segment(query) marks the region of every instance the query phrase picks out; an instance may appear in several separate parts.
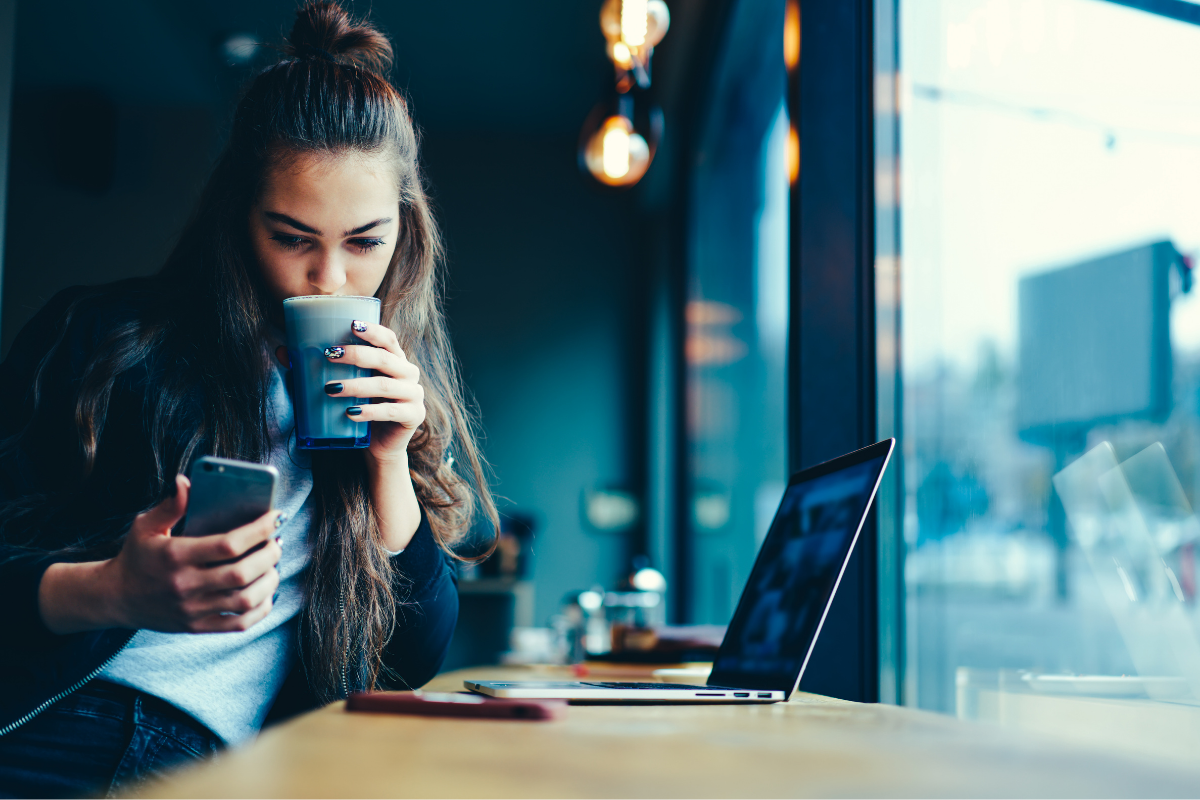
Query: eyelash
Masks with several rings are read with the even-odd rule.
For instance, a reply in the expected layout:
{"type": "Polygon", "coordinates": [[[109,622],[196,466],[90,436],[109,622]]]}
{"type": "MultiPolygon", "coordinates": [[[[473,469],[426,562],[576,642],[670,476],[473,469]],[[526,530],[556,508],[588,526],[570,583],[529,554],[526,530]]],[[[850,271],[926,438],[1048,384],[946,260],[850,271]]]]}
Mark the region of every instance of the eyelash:
{"type": "Polygon", "coordinates": [[[277,234],[270,237],[270,238],[286,249],[291,250],[299,249],[303,245],[304,241],[302,238],[280,234],[277,234]]]}
{"type": "MultiPolygon", "coordinates": [[[[270,237],[270,238],[286,250],[298,250],[305,244],[305,240],[301,237],[282,234],[276,234],[270,237]]],[[[361,252],[368,252],[384,244],[384,240],[379,238],[361,238],[348,240],[350,244],[357,248],[361,252]]]]}

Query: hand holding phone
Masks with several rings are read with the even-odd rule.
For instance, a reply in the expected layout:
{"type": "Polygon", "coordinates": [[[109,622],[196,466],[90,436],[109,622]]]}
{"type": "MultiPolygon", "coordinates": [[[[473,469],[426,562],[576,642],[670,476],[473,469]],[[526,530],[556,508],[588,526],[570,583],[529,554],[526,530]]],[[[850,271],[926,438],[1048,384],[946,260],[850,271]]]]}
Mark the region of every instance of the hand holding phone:
{"type": "Polygon", "coordinates": [[[196,537],[172,536],[172,531],[188,509],[190,482],[183,474],[176,477],[176,493],[135,518],[116,557],[102,561],[54,564],[45,571],[38,590],[38,608],[47,627],[56,634],[119,628],[193,633],[246,630],[269,614],[280,577],[275,567],[283,551],[276,535],[282,515],[273,511],[229,532],[196,537]]]}
{"type": "Polygon", "coordinates": [[[275,567],[283,551],[277,533],[285,517],[272,509],[278,472],[271,466],[205,456],[196,461],[191,471],[193,479],[177,478],[178,495],[137,518],[118,559],[123,573],[122,609],[133,627],[172,632],[212,632],[246,630],[269,614],[280,579],[275,567]]]}

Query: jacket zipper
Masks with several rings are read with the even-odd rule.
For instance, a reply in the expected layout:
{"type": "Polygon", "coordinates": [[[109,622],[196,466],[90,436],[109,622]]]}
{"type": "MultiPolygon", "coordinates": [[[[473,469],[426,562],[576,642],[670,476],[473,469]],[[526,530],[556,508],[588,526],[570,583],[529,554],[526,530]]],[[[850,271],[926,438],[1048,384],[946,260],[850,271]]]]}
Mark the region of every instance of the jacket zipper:
{"type": "Polygon", "coordinates": [[[132,639],[130,636],[117,652],[113,654],[88,674],[67,689],[53,696],[28,713],[0,729],[0,736],[4,736],[28,722],[48,708],[64,698],[72,694],[96,677],[114,661],[128,645],[132,639]]]}
{"type": "MultiPolygon", "coordinates": [[[[67,689],[53,696],[28,713],[0,729],[0,736],[5,735],[25,724],[62,699],[72,694],[97,676],[113,662],[128,645],[132,638],[131,636],[118,650],[88,674],[67,689]]],[[[344,653],[341,669],[341,682],[343,694],[343,698],[348,698],[348,689],[346,657],[348,653],[348,645],[344,653]]],[[[340,590],[339,599],[339,610],[344,623],[345,617],[344,587],[340,590]]]]}
{"type": "MultiPolygon", "coordinates": [[[[113,662],[129,644],[133,637],[129,638],[118,650],[88,674],[67,689],[53,696],[32,710],[16,720],[0,729],[0,737],[5,735],[25,724],[62,699],[72,694],[97,676],[113,662]]],[[[343,698],[348,698],[348,690],[346,656],[348,652],[348,645],[345,651],[341,668],[341,682],[343,694],[343,698]]],[[[344,623],[345,619],[344,587],[340,590],[339,603],[339,610],[344,623]]]]}
{"type": "MultiPolygon", "coordinates": [[[[343,658],[343,662],[341,666],[341,681],[344,700],[348,698],[347,665],[348,655],[348,638],[345,643],[343,658]]],[[[346,635],[348,636],[348,628],[346,625],[344,586],[340,587],[339,598],[339,609],[346,635]]]]}

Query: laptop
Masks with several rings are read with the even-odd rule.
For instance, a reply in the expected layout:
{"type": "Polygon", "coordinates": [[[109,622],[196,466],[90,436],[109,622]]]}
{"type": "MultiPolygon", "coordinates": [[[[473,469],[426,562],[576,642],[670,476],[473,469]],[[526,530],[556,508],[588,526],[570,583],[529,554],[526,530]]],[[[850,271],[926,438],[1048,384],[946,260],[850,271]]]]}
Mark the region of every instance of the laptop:
{"type": "Polygon", "coordinates": [[[463,681],[467,690],[495,697],[529,699],[563,699],[575,702],[612,703],[771,703],[787,700],[799,684],[894,447],[895,439],[888,439],[792,475],[704,685],[601,681],[463,681]]]}

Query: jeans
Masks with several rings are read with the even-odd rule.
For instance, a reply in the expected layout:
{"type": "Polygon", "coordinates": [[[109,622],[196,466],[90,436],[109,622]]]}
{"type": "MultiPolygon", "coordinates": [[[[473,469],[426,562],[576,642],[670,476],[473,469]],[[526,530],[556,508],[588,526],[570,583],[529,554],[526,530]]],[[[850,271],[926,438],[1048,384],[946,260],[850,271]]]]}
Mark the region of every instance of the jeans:
{"type": "Polygon", "coordinates": [[[189,715],[166,702],[142,692],[95,679],[12,732],[0,738],[0,797],[111,797],[184,762],[214,754],[223,745],[219,738],[189,715]]]}

